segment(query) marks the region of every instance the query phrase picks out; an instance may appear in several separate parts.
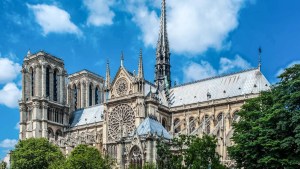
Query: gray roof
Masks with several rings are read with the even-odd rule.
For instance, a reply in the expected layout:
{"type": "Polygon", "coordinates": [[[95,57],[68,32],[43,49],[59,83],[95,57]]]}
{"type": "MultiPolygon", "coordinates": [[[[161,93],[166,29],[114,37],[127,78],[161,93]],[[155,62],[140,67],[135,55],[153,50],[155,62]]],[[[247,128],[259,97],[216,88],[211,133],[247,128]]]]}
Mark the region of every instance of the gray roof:
{"type": "Polygon", "coordinates": [[[144,136],[148,134],[148,133],[152,134],[156,134],[158,136],[162,136],[167,139],[171,139],[172,137],[168,132],[162,125],[161,123],[151,118],[147,117],[138,127],[134,132],[129,135],[132,136],[133,136],[135,132],[140,136],[144,136]]]}
{"type": "Polygon", "coordinates": [[[171,95],[171,107],[181,106],[185,104],[189,104],[211,100],[219,99],[238,96],[249,94],[253,94],[270,89],[270,84],[268,81],[260,71],[259,69],[255,68],[232,74],[205,79],[191,83],[175,87],[170,90],[171,95]],[[208,99],[208,92],[212,96],[208,99]]]}
{"type": "Polygon", "coordinates": [[[70,123],[70,127],[74,127],[83,125],[90,124],[97,122],[103,121],[102,117],[103,113],[104,107],[103,105],[98,105],[96,106],[90,107],[83,109],[78,110],[74,112],[73,113],[73,117],[71,122],[70,123]]]}

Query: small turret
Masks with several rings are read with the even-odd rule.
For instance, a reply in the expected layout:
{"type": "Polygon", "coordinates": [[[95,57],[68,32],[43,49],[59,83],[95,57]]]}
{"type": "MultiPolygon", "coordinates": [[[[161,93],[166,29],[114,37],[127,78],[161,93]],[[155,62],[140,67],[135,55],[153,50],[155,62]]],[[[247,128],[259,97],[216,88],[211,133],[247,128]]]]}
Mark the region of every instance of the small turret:
{"type": "Polygon", "coordinates": [[[107,60],[106,71],[105,87],[107,89],[111,88],[110,87],[110,73],[109,60],[107,60]]]}

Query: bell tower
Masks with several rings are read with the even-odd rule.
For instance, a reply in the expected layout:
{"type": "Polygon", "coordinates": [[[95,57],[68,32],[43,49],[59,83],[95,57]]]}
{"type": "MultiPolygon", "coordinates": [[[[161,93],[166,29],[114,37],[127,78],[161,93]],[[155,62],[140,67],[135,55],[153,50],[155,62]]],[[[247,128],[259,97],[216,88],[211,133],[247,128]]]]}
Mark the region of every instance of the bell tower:
{"type": "Polygon", "coordinates": [[[64,61],[45,52],[41,51],[34,54],[28,53],[24,60],[22,67],[22,97],[19,103],[20,107],[20,131],[19,138],[24,139],[33,137],[38,138],[40,137],[57,139],[58,137],[63,135],[63,132],[68,125],[69,121],[69,109],[66,103],[66,79],[67,73],[64,68],[64,61]]]}
{"type": "Polygon", "coordinates": [[[159,90],[161,91],[168,87],[168,90],[171,86],[171,76],[170,67],[171,69],[170,60],[170,53],[168,37],[167,32],[166,10],[166,4],[165,0],[163,0],[162,3],[161,13],[160,22],[160,29],[159,36],[157,44],[156,55],[155,75],[155,83],[159,90]]]}

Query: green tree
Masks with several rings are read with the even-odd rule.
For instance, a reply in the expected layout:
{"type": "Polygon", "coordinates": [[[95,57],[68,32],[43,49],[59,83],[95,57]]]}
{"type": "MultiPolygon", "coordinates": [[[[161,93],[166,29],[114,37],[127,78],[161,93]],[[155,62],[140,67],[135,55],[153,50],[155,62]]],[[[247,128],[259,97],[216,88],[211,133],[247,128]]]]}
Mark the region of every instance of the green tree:
{"type": "Polygon", "coordinates": [[[186,154],[185,163],[187,168],[194,169],[206,169],[209,167],[213,169],[222,169],[226,168],[220,163],[220,156],[216,151],[217,146],[217,142],[216,138],[208,135],[205,135],[201,138],[197,137],[192,139],[190,144],[187,150],[186,149],[186,154]]]}
{"type": "Polygon", "coordinates": [[[158,142],[157,147],[157,156],[158,154],[157,164],[158,168],[171,169],[184,169],[188,168],[197,169],[207,169],[209,166],[214,169],[221,169],[225,168],[220,162],[220,156],[216,153],[217,142],[215,138],[211,136],[205,135],[201,138],[193,136],[183,135],[178,135],[180,136],[175,138],[170,142],[166,142],[162,140],[158,142]]]}
{"type": "Polygon", "coordinates": [[[1,161],[0,165],[0,169],[6,169],[7,165],[5,161],[1,161]]]}
{"type": "Polygon", "coordinates": [[[71,169],[107,169],[112,168],[109,166],[113,165],[111,159],[110,161],[108,157],[103,158],[100,153],[96,148],[87,146],[88,145],[80,145],[76,147],[75,147],[73,151],[71,153],[69,157],[68,157],[64,166],[64,168],[71,169]]]}
{"type": "Polygon", "coordinates": [[[50,143],[47,139],[43,138],[32,138],[28,139],[19,141],[15,148],[15,149],[11,154],[11,168],[14,169],[46,169],[52,163],[56,161],[64,160],[64,157],[62,153],[58,147],[50,143]]]}
{"type": "Polygon", "coordinates": [[[282,80],[273,86],[271,91],[262,92],[259,97],[246,101],[238,115],[240,116],[240,121],[233,125],[235,130],[232,139],[235,144],[229,148],[230,157],[235,160],[238,168],[254,169],[254,168],[277,169],[300,168],[300,88],[300,65],[296,65],[287,69],[278,77],[282,80]]]}

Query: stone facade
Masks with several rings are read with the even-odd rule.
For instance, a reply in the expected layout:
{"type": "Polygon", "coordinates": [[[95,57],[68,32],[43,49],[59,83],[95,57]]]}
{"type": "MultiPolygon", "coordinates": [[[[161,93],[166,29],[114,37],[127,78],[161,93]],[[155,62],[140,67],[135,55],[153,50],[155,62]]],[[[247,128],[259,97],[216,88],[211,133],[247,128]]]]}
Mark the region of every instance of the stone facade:
{"type": "Polygon", "coordinates": [[[257,97],[260,91],[269,89],[269,83],[258,68],[251,69],[231,74],[206,79],[177,86],[171,86],[170,57],[166,25],[166,17],[165,0],[163,0],[162,6],[161,27],[157,46],[154,84],[144,79],[142,50],[140,53],[137,74],[129,72],[124,66],[124,56],[121,57],[121,64],[116,76],[111,79],[109,63],[107,63],[105,78],[87,70],[83,70],[68,76],[64,66],[64,61],[43,51],[38,52],[34,54],[28,53],[23,62],[22,75],[22,98],[19,103],[20,107],[20,140],[32,137],[43,137],[58,145],[65,154],[69,154],[78,144],[87,144],[96,147],[100,152],[110,155],[116,162],[116,168],[128,168],[129,164],[138,166],[156,162],[156,145],[159,138],[163,137],[166,141],[181,134],[196,135],[200,137],[204,134],[216,135],[218,142],[217,152],[221,155],[223,164],[230,165],[231,162],[227,155],[227,147],[232,144],[230,139],[233,133],[232,122],[240,120],[236,113],[248,98],[257,97]]]}

